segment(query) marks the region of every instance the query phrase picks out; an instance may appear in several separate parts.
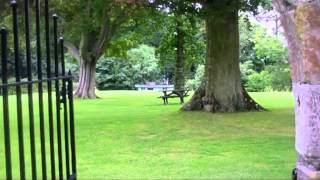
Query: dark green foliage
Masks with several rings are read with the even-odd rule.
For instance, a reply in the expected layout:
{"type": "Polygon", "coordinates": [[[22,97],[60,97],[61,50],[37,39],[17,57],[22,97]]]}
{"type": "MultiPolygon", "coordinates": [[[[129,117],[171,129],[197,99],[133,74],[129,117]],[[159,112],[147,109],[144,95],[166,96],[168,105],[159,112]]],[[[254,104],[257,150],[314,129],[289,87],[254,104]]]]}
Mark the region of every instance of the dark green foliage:
{"type": "Polygon", "coordinates": [[[146,70],[149,67],[146,67],[142,64],[135,64],[132,62],[128,62],[128,60],[113,58],[109,58],[107,59],[103,59],[98,63],[97,68],[97,79],[96,77],[97,85],[98,90],[120,90],[125,89],[130,90],[135,89],[134,85],[139,84],[145,84],[146,82],[150,82],[159,81],[159,76],[161,75],[155,73],[155,71],[147,73],[146,70]]]}
{"type": "MultiPolygon", "coordinates": [[[[8,69],[9,77],[14,77],[15,73],[14,66],[14,60],[13,39],[12,18],[12,14],[10,5],[10,1],[0,2],[0,28],[5,27],[8,31],[8,47],[7,51],[8,55],[8,69]]],[[[18,21],[19,39],[20,41],[19,46],[20,50],[21,70],[21,78],[27,78],[27,68],[26,55],[25,32],[25,23],[24,4],[24,0],[17,0],[18,6],[18,21]]],[[[36,48],[35,21],[35,4],[34,0],[30,0],[30,29],[31,50],[32,66],[32,72],[35,77],[37,73],[36,48]]],[[[43,44],[45,41],[44,30],[41,35],[41,40],[43,44]]],[[[45,69],[46,67],[45,63],[42,63],[42,69],[45,69]]],[[[45,46],[42,46],[42,53],[45,52],[45,46]]],[[[42,55],[43,59],[46,55],[43,53],[42,55]]],[[[0,77],[2,72],[0,67],[0,77]]],[[[0,58],[2,52],[0,50],[0,58]]],[[[44,6],[44,3],[40,5],[44,6]]],[[[41,23],[45,23],[42,20],[41,23]]],[[[45,74],[45,72],[42,73],[45,74]]]]}
{"type": "Polygon", "coordinates": [[[197,68],[193,79],[189,79],[186,83],[186,87],[190,90],[197,90],[199,86],[200,86],[203,79],[204,73],[204,65],[199,65],[197,68]]]}
{"type": "MultiPolygon", "coordinates": [[[[162,81],[162,78],[158,64],[158,60],[155,55],[155,48],[145,45],[140,45],[139,47],[131,49],[128,51],[125,57],[102,57],[98,62],[96,70],[97,77],[96,78],[97,88],[101,90],[114,89],[134,89],[134,84],[144,84],[147,82],[158,82],[162,81]]],[[[71,70],[77,81],[79,77],[79,67],[69,54],[67,57],[67,62],[66,67],[71,70]]]]}
{"type": "MultiPolygon", "coordinates": [[[[157,47],[157,54],[160,60],[160,67],[163,74],[171,81],[174,75],[177,56],[177,25],[176,23],[177,19],[175,15],[166,12],[162,12],[158,17],[157,23],[161,26],[156,30],[157,34],[152,35],[153,37],[150,36],[154,43],[156,41],[155,47],[157,47]]],[[[204,22],[201,18],[195,17],[179,16],[183,21],[182,31],[184,36],[184,62],[185,76],[188,77],[194,74],[194,71],[198,64],[203,64],[205,60],[206,55],[205,32],[204,26],[204,22]]]]}
{"type": "MultiPolygon", "coordinates": [[[[192,25],[185,20],[184,27],[185,37],[184,50],[185,66],[186,72],[185,70],[185,75],[187,78],[190,74],[193,75],[192,68],[196,68],[198,64],[203,64],[206,56],[206,47],[205,40],[204,25],[201,20],[197,20],[197,23],[192,25]]],[[[177,42],[176,35],[176,30],[174,21],[174,17],[168,15],[167,20],[165,25],[164,23],[165,30],[163,30],[163,35],[158,48],[157,49],[157,53],[160,59],[160,67],[163,74],[166,74],[169,79],[173,78],[175,68],[176,58],[176,46],[177,42]]]]}
{"type": "Polygon", "coordinates": [[[242,77],[243,84],[244,84],[248,91],[254,92],[261,91],[287,91],[291,90],[291,85],[290,70],[288,62],[288,56],[287,47],[285,47],[283,41],[279,35],[274,35],[267,33],[266,29],[260,25],[256,24],[252,24],[244,18],[240,18],[240,44],[241,50],[240,57],[242,77]]]}
{"type": "Polygon", "coordinates": [[[288,65],[283,65],[279,64],[277,65],[265,67],[267,68],[259,73],[255,72],[247,77],[248,79],[245,85],[246,85],[247,90],[251,92],[274,91],[290,91],[292,90],[291,83],[290,69],[288,65]]]}
{"type": "Polygon", "coordinates": [[[277,64],[279,65],[265,67],[267,72],[268,70],[269,74],[268,79],[269,83],[273,90],[278,91],[291,91],[292,89],[292,83],[290,71],[290,68],[288,64],[277,64]]]}
{"type": "Polygon", "coordinates": [[[246,89],[250,92],[262,92],[268,90],[266,89],[268,86],[268,82],[267,77],[268,79],[269,72],[265,71],[263,71],[259,73],[257,72],[255,72],[247,77],[247,83],[245,85],[246,89]]]}
{"type": "Polygon", "coordinates": [[[102,90],[109,89],[134,89],[134,85],[139,84],[145,84],[146,82],[157,81],[161,81],[160,71],[158,65],[158,60],[155,56],[155,49],[146,45],[142,45],[137,48],[134,48],[128,51],[127,58],[102,58],[97,65],[97,87],[102,90]]]}
{"type": "Polygon", "coordinates": [[[101,59],[97,65],[97,75],[96,79],[97,83],[97,87],[99,90],[122,89],[133,89],[134,85],[134,80],[133,82],[131,78],[133,72],[131,68],[134,65],[128,63],[121,59],[113,58],[110,58],[106,59],[101,59]]]}
{"type": "Polygon", "coordinates": [[[135,18],[145,17],[147,12],[142,9],[145,7],[142,1],[133,2],[129,0],[96,0],[92,1],[80,0],[70,0],[66,1],[56,0],[52,2],[62,18],[61,22],[65,33],[68,37],[68,40],[75,44],[79,44],[83,35],[89,36],[91,39],[86,41],[90,44],[98,43],[96,41],[103,39],[106,43],[99,54],[104,54],[106,49],[110,53],[124,53],[122,52],[116,52],[120,49],[116,46],[124,46],[123,50],[128,50],[124,47],[132,47],[129,42],[125,42],[121,37],[130,35],[134,29],[135,25],[135,18]],[[105,33],[101,33],[104,27],[105,33]]]}

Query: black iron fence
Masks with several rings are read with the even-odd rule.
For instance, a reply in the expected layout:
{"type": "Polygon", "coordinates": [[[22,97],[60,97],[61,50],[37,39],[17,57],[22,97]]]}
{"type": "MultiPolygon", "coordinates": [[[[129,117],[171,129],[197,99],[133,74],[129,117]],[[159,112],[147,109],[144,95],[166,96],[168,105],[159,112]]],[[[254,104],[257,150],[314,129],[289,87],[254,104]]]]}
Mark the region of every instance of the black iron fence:
{"type": "Polygon", "coordinates": [[[8,28],[3,27],[0,31],[1,43],[1,73],[2,83],[0,85],[2,100],[3,134],[4,146],[0,145],[0,155],[2,150],[5,157],[0,157],[0,160],[5,159],[5,177],[0,177],[8,179],[18,178],[23,179],[76,179],[76,161],[75,138],[73,103],[72,77],[70,71],[67,74],[65,70],[64,53],[64,42],[63,38],[58,38],[58,17],[54,14],[50,19],[48,0],[41,1],[35,0],[35,7],[32,9],[35,13],[35,30],[36,48],[37,78],[33,77],[32,61],[31,42],[32,34],[30,30],[30,13],[31,8],[29,0],[24,0],[24,4],[19,4],[15,1],[11,1],[12,21],[12,27],[8,28]],[[27,81],[21,81],[21,65],[20,47],[23,41],[25,48],[25,53],[27,65],[27,81]],[[14,61],[15,75],[15,82],[8,82],[8,62],[14,61]],[[8,59],[8,37],[12,37],[13,41],[13,45],[14,59],[8,59]],[[24,12],[23,20],[24,24],[24,30],[23,35],[19,31],[20,17],[19,15],[24,12]],[[45,64],[43,61],[42,45],[45,44],[45,64]],[[27,87],[27,95],[22,95],[22,87],[27,87]],[[17,126],[17,131],[10,131],[14,124],[17,126]],[[12,147],[17,147],[17,153],[12,152],[12,147]],[[14,95],[8,95],[14,87],[14,95]],[[40,3],[44,3],[44,10],[42,11],[40,3]],[[17,163],[12,159],[18,156],[17,163]],[[41,37],[43,28],[44,34],[44,38],[41,37]],[[14,137],[18,138],[17,143],[15,143],[14,137]],[[42,69],[44,63],[47,69],[42,69]],[[44,11],[44,16],[39,15],[44,11]],[[14,173],[19,171],[19,175],[14,173]],[[41,43],[43,38],[45,42],[41,43]],[[15,115],[12,115],[13,110],[15,115]]]}

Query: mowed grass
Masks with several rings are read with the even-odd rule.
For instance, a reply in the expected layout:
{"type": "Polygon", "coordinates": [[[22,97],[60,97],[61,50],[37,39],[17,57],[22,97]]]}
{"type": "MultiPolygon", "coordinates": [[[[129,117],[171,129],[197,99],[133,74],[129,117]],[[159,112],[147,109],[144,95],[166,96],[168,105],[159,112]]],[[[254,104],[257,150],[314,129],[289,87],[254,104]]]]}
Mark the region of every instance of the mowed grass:
{"type": "MultiPolygon", "coordinates": [[[[155,98],[162,94],[158,92],[114,91],[98,92],[101,99],[93,100],[75,100],[76,133],[78,175],[79,179],[291,179],[291,171],[295,164],[296,156],[294,148],[294,122],[293,99],[291,93],[251,93],[256,100],[269,110],[265,112],[252,112],[219,114],[214,114],[202,112],[179,112],[181,106],[178,99],[169,100],[169,105],[162,105],[162,100],[155,98]]],[[[18,154],[15,112],[11,112],[11,124],[14,173],[15,177],[19,177],[18,166],[18,154]]],[[[29,131],[27,112],[25,112],[25,140],[27,175],[30,178],[29,131]]],[[[0,178],[3,179],[5,175],[4,167],[3,128],[1,117],[0,130],[0,178]]],[[[39,125],[36,125],[38,170],[41,176],[39,125]]],[[[14,97],[10,97],[12,110],[15,108],[14,97]]],[[[24,96],[24,108],[28,107],[24,96]]],[[[45,134],[48,141],[48,127],[45,134]]],[[[47,142],[47,153],[49,156],[49,146],[47,142]]]]}

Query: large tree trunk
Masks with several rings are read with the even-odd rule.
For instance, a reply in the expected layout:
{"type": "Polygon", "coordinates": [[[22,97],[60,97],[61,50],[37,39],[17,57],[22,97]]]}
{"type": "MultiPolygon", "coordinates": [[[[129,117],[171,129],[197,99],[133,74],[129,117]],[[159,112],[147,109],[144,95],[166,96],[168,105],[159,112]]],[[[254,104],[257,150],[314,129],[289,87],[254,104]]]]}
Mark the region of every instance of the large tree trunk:
{"type": "Polygon", "coordinates": [[[81,41],[79,47],[79,51],[78,60],[80,69],[79,76],[79,81],[78,86],[74,94],[76,97],[86,99],[93,99],[97,97],[95,93],[95,87],[96,83],[95,81],[96,69],[96,65],[98,57],[100,57],[100,54],[94,52],[94,48],[93,47],[95,36],[89,33],[83,33],[81,37],[81,41]]]}
{"type": "Polygon", "coordinates": [[[175,90],[183,90],[185,85],[185,80],[184,75],[185,77],[184,70],[184,38],[183,21],[182,16],[179,14],[177,14],[176,17],[177,41],[177,53],[176,64],[175,73],[174,86],[175,90]]]}
{"type": "Polygon", "coordinates": [[[195,93],[192,99],[183,108],[183,110],[204,110],[212,112],[225,112],[244,111],[252,109],[258,109],[260,108],[248,95],[241,84],[239,61],[239,39],[238,16],[238,10],[229,10],[233,7],[226,6],[225,10],[217,10],[220,12],[212,14],[217,11],[216,6],[208,4],[208,13],[206,20],[207,42],[207,58],[205,66],[205,73],[203,82],[200,88],[195,93]]]}
{"type": "Polygon", "coordinates": [[[79,98],[88,99],[86,98],[92,99],[97,97],[95,93],[95,85],[96,65],[96,61],[92,61],[80,60],[80,66],[79,83],[74,95],[79,98]]]}
{"type": "MultiPolygon", "coordinates": [[[[68,48],[70,54],[75,58],[76,58],[79,64],[80,70],[78,87],[77,88],[74,95],[79,98],[90,99],[98,98],[95,93],[96,84],[95,80],[96,70],[96,66],[98,59],[107,51],[107,46],[111,39],[119,28],[126,20],[129,16],[128,11],[123,9],[116,17],[112,18],[109,16],[114,13],[106,10],[102,18],[103,22],[101,25],[100,30],[96,29],[98,31],[89,31],[85,28],[81,34],[80,42],[78,47],[70,42],[65,43],[66,48],[68,48]]],[[[90,6],[87,6],[89,13],[88,11],[88,15],[92,9],[90,6]]]]}
{"type": "Polygon", "coordinates": [[[295,99],[296,125],[296,147],[299,157],[297,164],[297,172],[298,179],[320,179],[320,0],[297,0],[293,1],[285,0],[274,0],[274,5],[281,15],[281,21],[284,28],[289,47],[290,61],[292,70],[293,88],[295,99]]]}

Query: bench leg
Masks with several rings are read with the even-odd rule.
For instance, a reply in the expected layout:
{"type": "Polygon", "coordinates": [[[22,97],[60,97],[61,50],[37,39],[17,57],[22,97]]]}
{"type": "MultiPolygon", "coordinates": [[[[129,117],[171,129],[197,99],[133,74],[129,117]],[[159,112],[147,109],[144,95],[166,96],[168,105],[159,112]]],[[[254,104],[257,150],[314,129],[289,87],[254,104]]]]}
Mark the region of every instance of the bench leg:
{"type": "Polygon", "coordinates": [[[168,98],[163,97],[162,100],[163,98],[164,105],[168,104],[168,98]]]}
{"type": "Polygon", "coordinates": [[[184,102],[184,98],[182,97],[180,97],[180,103],[183,104],[184,102]]]}

